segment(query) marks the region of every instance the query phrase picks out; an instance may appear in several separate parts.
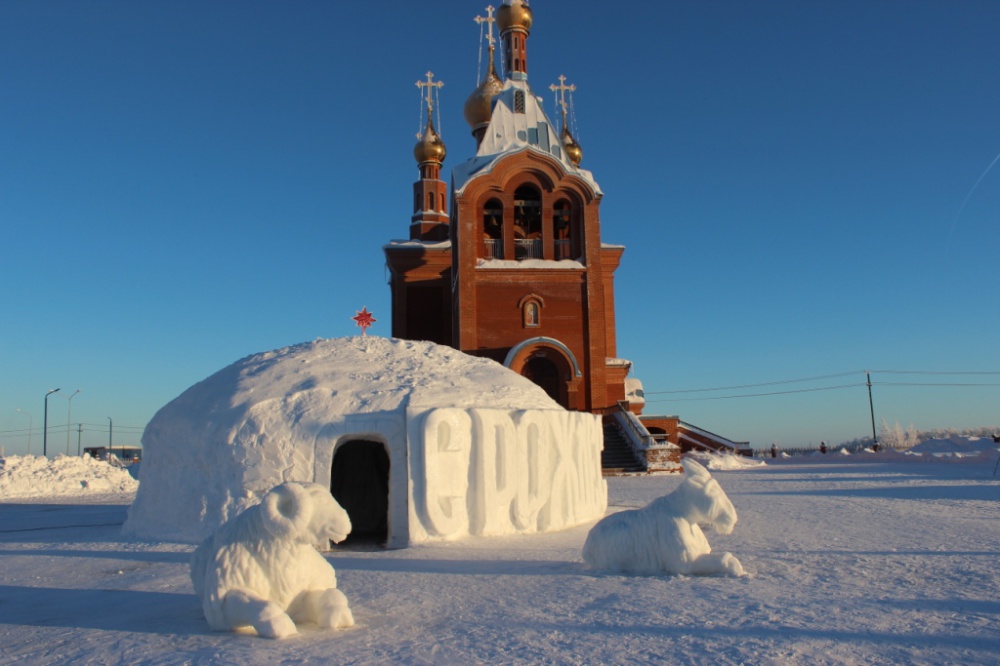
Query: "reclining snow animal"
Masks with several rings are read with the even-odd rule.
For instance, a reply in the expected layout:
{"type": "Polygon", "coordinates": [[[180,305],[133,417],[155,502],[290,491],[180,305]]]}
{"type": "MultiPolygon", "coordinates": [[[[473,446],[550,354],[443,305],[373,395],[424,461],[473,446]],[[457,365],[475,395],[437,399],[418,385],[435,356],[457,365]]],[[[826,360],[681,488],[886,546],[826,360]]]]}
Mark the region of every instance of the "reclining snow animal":
{"type": "Polygon", "coordinates": [[[213,630],[223,631],[252,626],[261,637],[282,638],[297,634],[295,622],[313,622],[324,629],[350,627],[355,623],[346,598],[338,588],[334,569],[316,549],[313,544],[342,541],[352,530],[347,512],[335,501],[328,489],[318,484],[289,482],[277,486],[266,494],[260,504],[251,507],[224,523],[195,550],[191,562],[191,576],[195,591],[201,600],[204,614],[213,630]]]}
{"type": "Polygon", "coordinates": [[[651,502],[644,508],[616,513],[605,517],[590,530],[583,549],[583,558],[593,568],[640,574],[674,573],[679,574],[726,574],[734,576],[744,575],[743,567],[737,558],[730,553],[713,553],[700,525],[712,526],[721,534],[730,534],[737,521],[737,514],[727,495],[701,464],[689,459],[684,459],[685,478],[674,491],[651,502]]]}

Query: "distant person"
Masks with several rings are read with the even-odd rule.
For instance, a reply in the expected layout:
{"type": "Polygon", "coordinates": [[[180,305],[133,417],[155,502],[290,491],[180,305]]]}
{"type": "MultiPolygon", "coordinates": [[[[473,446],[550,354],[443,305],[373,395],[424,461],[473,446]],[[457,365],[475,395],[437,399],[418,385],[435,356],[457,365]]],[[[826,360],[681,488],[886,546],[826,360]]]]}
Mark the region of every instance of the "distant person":
{"type": "Polygon", "coordinates": [[[827,446],[824,440],[821,444],[819,449],[821,453],[825,455],[827,452],[827,446]]]}
{"type": "Polygon", "coordinates": [[[778,449],[776,445],[777,444],[772,444],[771,450],[770,450],[772,459],[777,457],[778,449]]]}

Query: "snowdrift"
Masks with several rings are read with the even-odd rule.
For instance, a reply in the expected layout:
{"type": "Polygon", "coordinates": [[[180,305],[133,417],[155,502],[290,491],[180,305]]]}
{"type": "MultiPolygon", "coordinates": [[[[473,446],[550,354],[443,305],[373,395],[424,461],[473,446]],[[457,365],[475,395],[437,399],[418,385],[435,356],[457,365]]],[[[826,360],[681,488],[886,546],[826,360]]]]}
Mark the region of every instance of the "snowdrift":
{"type": "Polygon", "coordinates": [[[386,458],[387,478],[357,479],[370,470],[341,468],[339,473],[375,496],[382,483],[387,545],[394,547],[429,539],[557,530],[601,517],[607,506],[607,489],[600,470],[602,434],[599,416],[564,410],[533,383],[497,363],[432,343],[374,338],[347,338],[315,341],[246,357],[188,389],[156,414],[143,433],[144,458],[139,490],[124,527],[124,533],[145,538],[199,542],[229,518],[255,503],[273,486],[288,481],[311,482],[330,487],[339,452],[372,448],[386,458]]]}
{"type": "Polygon", "coordinates": [[[94,459],[87,455],[80,457],[60,455],[51,460],[41,456],[26,455],[0,458],[0,499],[39,497],[76,496],[111,493],[118,494],[135,492],[139,484],[127,470],[94,459]]]}

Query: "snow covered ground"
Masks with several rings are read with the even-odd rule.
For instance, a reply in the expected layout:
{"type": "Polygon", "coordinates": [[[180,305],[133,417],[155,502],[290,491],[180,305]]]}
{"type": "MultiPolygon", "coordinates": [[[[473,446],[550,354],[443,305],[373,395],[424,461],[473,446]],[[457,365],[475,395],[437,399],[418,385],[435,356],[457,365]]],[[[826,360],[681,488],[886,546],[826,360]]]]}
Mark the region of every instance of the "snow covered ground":
{"type": "MultiPolygon", "coordinates": [[[[734,552],[750,574],[744,578],[644,577],[597,574],[584,567],[580,551],[590,525],[555,533],[430,543],[392,552],[362,547],[328,554],[358,622],[355,628],[327,633],[305,627],[301,637],[276,642],[245,634],[211,633],[187,576],[191,545],[124,540],[120,531],[132,493],[60,496],[52,486],[44,498],[7,498],[0,506],[0,662],[24,664],[289,664],[327,662],[347,664],[597,663],[762,664],[1000,664],[1000,480],[992,476],[998,453],[995,449],[970,457],[867,455],[777,459],[764,466],[712,470],[740,514],[732,535],[707,534],[714,549],[734,552]]],[[[679,475],[609,479],[610,511],[640,506],[677,486],[679,475]]]]}

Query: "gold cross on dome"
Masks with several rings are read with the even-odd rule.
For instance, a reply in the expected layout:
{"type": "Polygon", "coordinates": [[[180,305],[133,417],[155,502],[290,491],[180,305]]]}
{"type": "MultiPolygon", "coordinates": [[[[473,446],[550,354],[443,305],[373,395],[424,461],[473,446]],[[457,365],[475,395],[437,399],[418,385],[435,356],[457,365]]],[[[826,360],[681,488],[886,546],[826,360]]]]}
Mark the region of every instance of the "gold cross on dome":
{"type": "Polygon", "coordinates": [[[428,112],[433,111],[433,97],[432,93],[434,88],[440,88],[444,86],[444,82],[440,81],[433,81],[434,76],[432,72],[428,71],[425,75],[427,78],[426,82],[422,81],[417,81],[415,85],[419,88],[427,88],[427,95],[425,99],[427,103],[428,112]]]}
{"type": "Polygon", "coordinates": [[[561,108],[564,120],[567,112],[566,98],[565,93],[568,91],[572,92],[576,90],[575,84],[565,85],[566,77],[563,75],[558,76],[560,83],[558,86],[554,84],[550,85],[550,90],[559,94],[559,101],[558,103],[561,108]]]}
{"type": "Polygon", "coordinates": [[[487,17],[477,16],[473,20],[481,25],[483,23],[488,23],[488,34],[487,38],[489,46],[493,48],[495,44],[495,40],[493,34],[493,27],[496,20],[493,14],[495,8],[491,5],[486,7],[487,17]]]}

